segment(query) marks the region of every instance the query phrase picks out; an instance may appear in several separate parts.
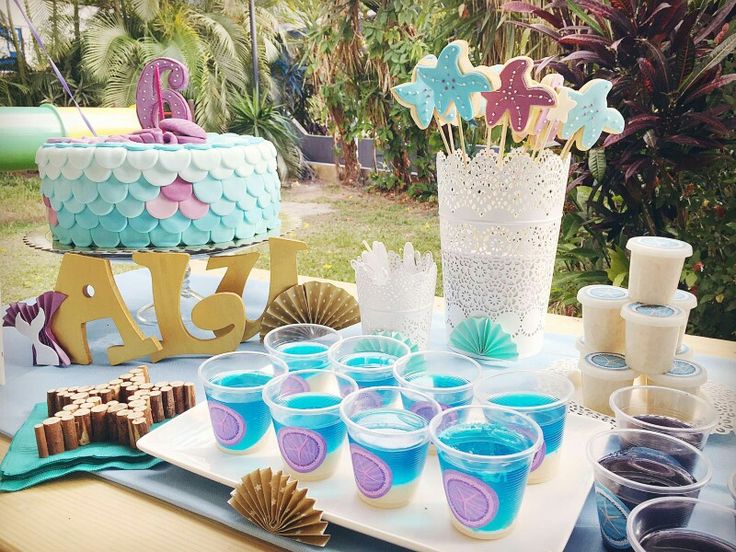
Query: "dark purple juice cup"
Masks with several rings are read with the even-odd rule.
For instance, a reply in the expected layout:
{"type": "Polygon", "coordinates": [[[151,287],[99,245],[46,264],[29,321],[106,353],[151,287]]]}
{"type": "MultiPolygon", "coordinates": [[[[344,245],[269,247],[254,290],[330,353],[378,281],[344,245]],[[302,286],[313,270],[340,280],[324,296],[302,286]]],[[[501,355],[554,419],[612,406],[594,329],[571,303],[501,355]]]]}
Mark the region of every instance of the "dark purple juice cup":
{"type": "Polygon", "coordinates": [[[635,552],[684,551],[736,552],[736,510],[719,505],[692,498],[680,497],[661,497],[641,504],[632,511],[628,519],[626,529],[629,542],[635,552]]]}
{"type": "Polygon", "coordinates": [[[587,446],[588,459],[593,464],[595,480],[594,487],[602,538],[607,550],[629,550],[631,546],[627,538],[626,523],[631,511],[640,504],[654,498],[680,496],[697,498],[701,489],[710,480],[712,471],[711,463],[702,452],[688,443],[668,435],[642,430],[613,430],[597,434],[590,439],[587,446]]]}
{"type": "Polygon", "coordinates": [[[652,386],[632,386],[619,389],[610,395],[609,403],[619,429],[640,429],[667,434],[685,441],[699,449],[703,449],[718,420],[718,413],[710,403],[701,397],[682,391],[666,387],[652,386]]]}

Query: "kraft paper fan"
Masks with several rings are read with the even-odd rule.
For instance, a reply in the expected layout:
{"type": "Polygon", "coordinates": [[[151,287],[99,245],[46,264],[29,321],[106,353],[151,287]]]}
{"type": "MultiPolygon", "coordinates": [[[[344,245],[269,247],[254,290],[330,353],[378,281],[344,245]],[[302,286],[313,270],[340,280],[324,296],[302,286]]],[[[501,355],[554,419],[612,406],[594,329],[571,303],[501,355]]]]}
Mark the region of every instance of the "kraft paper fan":
{"type": "Polygon", "coordinates": [[[322,519],[323,512],[314,508],[315,500],[307,496],[307,489],[297,489],[297,482],[281,471],[272,472],[271,467],[254,471],[243,477],[240,484],[231,493],[231,497],[228,502],[232,507],[247,519],[270,533],[289,538],[306,544],[325,547],[331,536],[323,533],[329,524],[322,519]]]}
{"type": "Polygon", "coordinates": [[[473,317],[464,320],[452,331],[449,339],[451,348],[469,356],[482,359],[499,359],[504,360],[518,358],[517,346],[510,335],[504,331],[500,324],[495,323],[492,319],[485,317],[473,317]]]}
{"type": "Polygon", "coordinates": [[[346,291],[332,284],[320,282],[308,282],[300,285],[296,285],[277,296],[267,309],[262,319],[260,334],[262,339],[270,330],[284,325],[302,323],[320,324],[338,330],[348,327],[360,322],[359,306],[355,298],[346,291]]]}

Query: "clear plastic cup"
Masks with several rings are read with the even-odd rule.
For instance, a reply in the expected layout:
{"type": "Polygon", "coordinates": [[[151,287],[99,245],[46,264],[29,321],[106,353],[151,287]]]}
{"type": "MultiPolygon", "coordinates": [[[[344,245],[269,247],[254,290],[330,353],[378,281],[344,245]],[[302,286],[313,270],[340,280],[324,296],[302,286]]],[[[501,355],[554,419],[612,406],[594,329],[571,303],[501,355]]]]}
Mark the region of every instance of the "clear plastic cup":
{"type": "Polygon", "coordinates": [[[430,422],[430,435],[438,453],[444,489],[451,515],[451,522],[458,531],[470,537],[481,539],[495,539],[503,537],[511,531],[521,505],[533,459],[543,443],[542,429],[530,417],[507,408],[487,404],[456,407],[444,411],[430,422]]]}
{"type": "Polygon", "coordinates": [[[392,386],[397,384],[393,374],[393,366],[396,361],[410,353],[410,347],[401,341],[387,336],[362,335],[347,338],[337,343],[330,348],[329,353],[330,362],[334,370],[347,375],[354,379],[360,388],[379,386],[392,386]]]}
{"type": "Polygon", "coordinates": [[[410,354],[396,361],[393,367],[393,372],[399,386],[422,392],[434,398],[440,405],[443,410],[452,407],[461,406],[471,403],[473,398],[473,385],[480,375],[481,369],[477,362],[461,354],[445,351],[425,351],[410,354]]]}
{"type": "Polygon", "coordinates": [[[330,347],[342,340],[342,336],[335,330],[329,327],[316,324],[293,324],[276,328],[267,333],[263,342],[266,349],[270,354],[286,362],[290,371],[309,369],[323,369],[329,367],[328,351],[330,347]]]}
{"type": "Polygon", "coordinates": [[[265,353],[249,351],[238,351],[221,354],[207,359],[199,366],[198,376],[203,385],[208,404],[211,422],[218,447],[225,452],[237,454],[245,453],[261,442],[271,425],[269,411],[262,397],[263,387],[273,378],[289,371],[287,365],[281,360],[265,353]]]}
{"type": "Polygon", "coordinates": [[[693,254],[692,248],[688,243],[678,240],[668,238],[652,236],[640,236],[629,239],[626,246],[631,252],[628,289],[632,301],[658,305],[667,305],[678,286],[685,259],[693,254]]]}
{"type": "Polygon", "coordinates": [[[626,531],[627,519],[632,509],[644,502],[653,498],[679,496],[697,498],[701,489],[710,481],[712,470],[710,462],[702,452],[688,443],[668,435],[641,430],[619,429],[596,434],[588,441],[587,456],[593,466],[595,481],[594,488],[602,539],[609,550],[620,550],[630,548],[626,531]]]}
{"type": "Polygon", "coordinates": [[[613,411],[618,429],[638,429],[658,432],[678,438],[702,450],[718,421],[718,414],[714,407],[703,398],[680,390],[655,386],[631,386],[620,389],[610,396],[610,406],[613,411]]]}
{"type": "Polygon", "coordinates": [[[670,370],[675,356],[680,329],[684,319],[684,312],[677,307],[672,306],[636,303],[630,303],[621,308],[621,315],[625,320],[626,327],[625,346],[625,355],[627,363],[632,369],[642,374],[663,374],[670,370]]]}
{"type": "Polygon", "coordinates": [[[728,482],[728,487],[735,509],[736,507],[736,471],[731,473],[728,482]]]}
{"type": "Polygon", "coordinates": [[[359,497],[369,505],[381,508],[397,508],[409,503],[415,492],[425,464],[429,443],[428,421],[441,411],[439,404],[427,395],[411,390],[393,386],[379,386],[360,390],[346,397],[340,405],[340,414],[347,427],[352,465],[359,497]],[[422,408],[415,408],[416,404],[421,404],[422,408]]]}
{"type": "Polygon", "coordinates": [[[628,540],[635,552],[669,551],[736,552],[736,510],[720,505],[692,498],[678,497],[663,497],[650,500],[637,506],[629,516],[626,528],[628,540]]]}
{"type": "Polygon", "coordinates": [[[331,476],[338,467],[347,431],[339,413],[339,407],[344,397],[358,390],[357,384],[349,377],[329,370],[313,369],[293,372],[276,377],[266,384],[263,390],[263,399],[269,408],[280,452],[287,472],[297,479],[307,481],[321,480],[331,476]]]}
{"type": "Polygon", "coordinates": [[[620,313],[621,307],[630,301],[627,289],[609,285],[587,285],[578,291],[577,298],[582,306],[585,345],[593,351],[601,351],[622,353],[624,349],[625,337],[625,325],[620,313]]]}
{"type": "Polygon", "coordinates": [[[489,376],[477,381],[475,385],[475,396],[481,404],[493,404],[509,408],[529,416],[541,427],[544,439],[541,447],[533,459],[531,474],[528,479],[529,484],[541,483],[549,480],[558,473],[568,403],[574,392],[574,385],[564,376],[545,372],[517,371],[489,376]]]}

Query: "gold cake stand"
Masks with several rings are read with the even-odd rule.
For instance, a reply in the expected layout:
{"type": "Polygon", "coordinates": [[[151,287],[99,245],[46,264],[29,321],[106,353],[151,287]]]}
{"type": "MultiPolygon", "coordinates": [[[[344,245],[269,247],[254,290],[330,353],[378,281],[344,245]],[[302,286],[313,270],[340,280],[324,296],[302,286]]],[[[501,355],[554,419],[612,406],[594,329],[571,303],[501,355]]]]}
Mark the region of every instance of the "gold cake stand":
{"type": "MultiPolygon", "coordinates": [[[[144,251],[179,252],[188,254],[193,258],[199,258],[239,253],[252,249],[264,244],[270,237],[291,236],[300,225],[301,219],[281,212],[280,217],[281,225],[279,229],[244,239],[220,243],[214,243],[197,246],[180,246],[165,248],[154,247],[109,249],[94,247],[80,247],[62,244],[53,238],[50,230],[30,232],[24,236],[23,241],[27,246],[42,251],[58,254],[75,253],[97,258],[102,258],[126,264],[132,263],[132,257],[135,252],[144,251]]],[[[182,307],[182,314],[185,322],[189,322],[191,310],[197,302],[205,298],[191,287],[190,279],[191,269],[187,267],[181,289],[182,307]]],[[[137,321],[145,325],[157,325],[154,304],[151,302],[138,309],[135,314],[137,321]]]]}

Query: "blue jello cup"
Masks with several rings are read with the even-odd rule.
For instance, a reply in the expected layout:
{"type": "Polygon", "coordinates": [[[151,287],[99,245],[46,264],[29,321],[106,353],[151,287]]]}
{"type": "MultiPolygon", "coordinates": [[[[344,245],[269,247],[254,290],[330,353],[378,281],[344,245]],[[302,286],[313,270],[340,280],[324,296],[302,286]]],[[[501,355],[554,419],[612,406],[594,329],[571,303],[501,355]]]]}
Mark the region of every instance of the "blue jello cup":
{"type": "Polygon", "coordinates": [[[424,351],[412,353],[396,361],[393,368],[393,372],[399,386],[422,392],[434,398],[440,405],[443,410],[448,408],[470,404],[473,398],[473,384],[479,377],[481,371],[480,364],[466,356],[457,353],[445,351],[424,351]]]}
{"type": "Polygon", "coordinates": [[[315,324],[293,324],[276,328],[267,333],[263,342],[266,349],[270,354],[286,362],[290,371],[309,369],[324,369],[329,367],[328,349],[343,338],[336,330],[326,326],[315,324]]]}
{"type": "Polygon", "coordinates": [[[650,431],[634,429],[621,429],[598,433],[590,438],[587,444],[587,456],[593,466],[595,481],[594,488],[602,539],[606,548],[613,551],[630,549],[631,544],[627,536],[627,519],[635,507],[644,502],[655,498],[679,496],[697,498],[701,489],[710,481],[712,470],[711,463],[702,452],[690,444],[669,435],[650,431]]]}
{"type": "Polygon", "coordinates": [[[532,464],[532,472],[527,480],[529,484],[543,483],[554,477],[558,473],[568,403],[574,392],[574,386],[566,377],[545,372],[517,371],[490,376],[477,381],[475,387],[475,396],[481,404],[490,403],[510,408],[531,417],[542,428],[544,439],[542,446],[536,455],[532,464]]]}
{"type": "Polygon", "coordinates": [[[511,531],[521,505],[534,456],[543,444],[542,430],[534,420],[511,409],[486,404],[462,406],[445,410],[430,422],[431,440],[437,449],[442,475],[443,486],[450,511],[453,526],[464,535],[479,539],[494,539],[503,537],[511,531]]]}
{"type": "Polygon", "coordinates": [[[331,347],[329,351],[330,362],[335,371],[345,374],[354,379],[360,388],[380,386],[395,386],[396,382],[393,372],[393,366],[396,361],[410,353],[410,349],[408,345],[396,339],[384,336],[368,335],[345,338],[331,347]]]}
{"type": "Polygon", "coordinates": [[[239,454],[246,453],[262,441],[269,428],[271,419],[268,408],[262,397],[263,388],[272,378],[288,372],[288,367],[284,362],[265,353],[248,351],[236,351],[215,356],[203,362],[198,369],[198,375],[203,384],[208,404],[212,426],[218,447],[225,452],[239,454]]]}
{"type": "Polygon", "coordinates": [[[425,394],[393,386],[380,386],[360,390],[346,397],[340,407],[340,414],[347,427],[353,471],[360,498],[371,506],[382,508],[398,508],[410,502],[414,494],[425,465],[429,444],[428,419],[438,414],[441,410],[437,402],[425,394]],[[406,408],[405,404],[419,402],[425,406],[420,414],[406,408]]]}
{"type": "Polygon", "coordinates": [[[344,397],[358,390],[357,384],[349,377],[329,370],[313,369],[293,372],[276,377],[266,384],[263,390],[263,398],[270,411],[279,448],[286,469],[294,478],[305,481],[312,481],[324,479],[332,475],[338,467],[346,434],[345,423],[340,419],[339,407],[344,397]]]}

